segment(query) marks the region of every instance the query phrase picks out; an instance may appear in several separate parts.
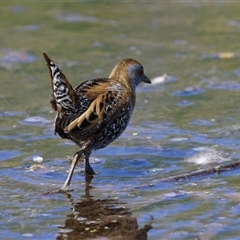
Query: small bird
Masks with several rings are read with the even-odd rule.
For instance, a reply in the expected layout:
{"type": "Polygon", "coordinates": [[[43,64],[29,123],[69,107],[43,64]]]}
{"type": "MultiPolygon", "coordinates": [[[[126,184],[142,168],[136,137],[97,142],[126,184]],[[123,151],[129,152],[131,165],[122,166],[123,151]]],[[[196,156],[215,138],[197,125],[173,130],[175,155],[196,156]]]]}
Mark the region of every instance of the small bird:
{"type": "Polygon", "coordinates": [[[127,126],[130,120],[134,108],[136,95],[136,88],[140,82],[151,83],[150,79],[144,74],[143,66],[137,61],[133,59],[122,59],[113,69],[108,78],[97,78],[88,80],[73,88],[61,70],[48,56],[44,51],[43,55],[50,73],[52,89],[52,96],[50,102],[52,108],[57,112],[55,120],[55,132],[65,139],[70,139],[80,147],[79,151],[75,153],[68,176],[60,191],[65,192],[71,190],[69,189],[75,166],[80,158],[84,158],[85,162],[85,175],[94,175],[95,173],[88,161],[92,151],[104,148],[120,136],[127,126]]]}

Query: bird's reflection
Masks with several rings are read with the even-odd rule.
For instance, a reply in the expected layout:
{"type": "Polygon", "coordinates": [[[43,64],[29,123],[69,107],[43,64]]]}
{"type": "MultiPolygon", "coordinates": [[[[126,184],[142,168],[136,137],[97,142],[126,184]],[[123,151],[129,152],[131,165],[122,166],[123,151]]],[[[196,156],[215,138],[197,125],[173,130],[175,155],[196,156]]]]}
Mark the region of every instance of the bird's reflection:
{"type": "Polygon", "coordinates": [[[66,197],[71,204],[72,212],[67,217],[65,222],[65,226],[61,227],[60,228],[57,238],[57,240],[97,239],[123,239],[128,240],[139,239],[143,240],[147,239],[147,232],[151,229],[151,225],[145,225],[143,229],[139,229],[138,225],[137,218],[133,217],[129,209],[124,206],[124,204],[113,198],[102,199],[96,198],[90,195],[91,186],[90,183],[86,183],[85,195],[83,195],[76,203],[71,194],[67,192],[66,197]]]}

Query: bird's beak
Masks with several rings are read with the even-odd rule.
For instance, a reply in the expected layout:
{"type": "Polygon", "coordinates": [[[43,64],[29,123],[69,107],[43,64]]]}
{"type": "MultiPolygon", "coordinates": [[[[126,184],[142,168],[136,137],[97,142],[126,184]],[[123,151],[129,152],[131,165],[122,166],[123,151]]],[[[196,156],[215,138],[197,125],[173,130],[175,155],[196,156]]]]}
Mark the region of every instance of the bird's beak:
{"type": "Polygon", "coordinates": [[[142,81],[143,82],[150,84],[151,84],[151,80],[145,75],[144,74],[142,81]]]}

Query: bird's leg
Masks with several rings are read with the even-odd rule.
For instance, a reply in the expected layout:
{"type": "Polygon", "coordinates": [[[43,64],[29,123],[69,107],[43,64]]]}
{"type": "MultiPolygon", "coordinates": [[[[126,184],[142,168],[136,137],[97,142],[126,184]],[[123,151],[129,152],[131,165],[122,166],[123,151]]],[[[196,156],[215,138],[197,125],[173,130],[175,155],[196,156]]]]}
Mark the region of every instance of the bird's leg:
{"type": "Polygon", "coordinates": [[[93,178],[93,176],[95,173],[90,164],[89,161],[90,156],[91,152],[86,152],[84,153],[85,157],[85,180],[86,190],[91,188],[91,186],[90,185],[93,178]]]}
{"type": "Polygon", "coordinates": [[[91,152],[86,152],[84,153],[85,157],[85,174],[94,175],[95,173],[90,164],[89,161],[90,156],[91,152]]]}
{"type": "Polygon", "coordinates": [[[85,147],[82,148],[82,149],[75,154],[71,164],[71,167],[67,178],[65,182],[61,188],[59,189],[61,190],[65,192],[65,191],[69,191],[70,190],[69,188],[71,181],[74,171],[76,165],[78,161],[81,157],[83,153],[83,152],[85,149],[85,147]]]}

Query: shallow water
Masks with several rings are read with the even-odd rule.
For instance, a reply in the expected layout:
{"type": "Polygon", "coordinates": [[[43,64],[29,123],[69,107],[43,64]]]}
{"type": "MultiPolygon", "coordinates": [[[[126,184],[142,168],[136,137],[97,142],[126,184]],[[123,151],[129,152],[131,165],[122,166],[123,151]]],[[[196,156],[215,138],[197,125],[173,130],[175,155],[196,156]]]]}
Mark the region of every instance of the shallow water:
{"type": "Polygon", "coordinates": [[[163,2],[139,3],[67,3],[59,2],[43,3],[10,2],[1,4],[1,26],[0,69],[1,76],[0,99],[0,178],[1,182],[0,223],[0,239],[196,239],[240,239],[239,169],[224,172],[219,175],[212,174],[179,181],[164,182],[165,178],[238,160],[240,155],[239,94],[239,36],[239,4],[226,2],[200,3],[167,3],[163,2]],[[125,57],[135,58],[143,64],[147,75],[154,80],[151,86],[141,85],[138,89],[137,102],[131,122],[120,138],[106,148],[92,154],[92,165],[97,174],[92,181],[90,188],[85,186],[82,164],[77,167],[72,183],[73,192],[69,195],[44,193],[57,189],[65,180],[69,166],[68,159],[79,149],[73,144],[53,134],[54,113],[49,106],[50,86],[49,76],[41,54],[45,50],[61,67],[74,86],[89,78],[107,76],[116,62],[125,57]]]}

